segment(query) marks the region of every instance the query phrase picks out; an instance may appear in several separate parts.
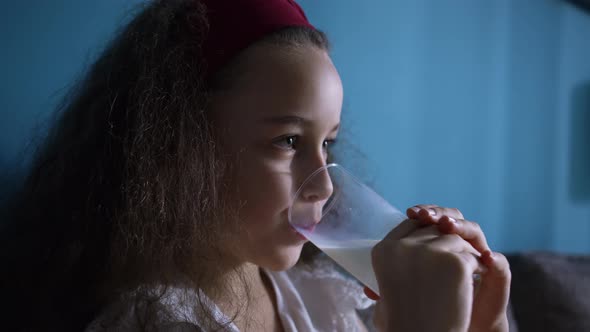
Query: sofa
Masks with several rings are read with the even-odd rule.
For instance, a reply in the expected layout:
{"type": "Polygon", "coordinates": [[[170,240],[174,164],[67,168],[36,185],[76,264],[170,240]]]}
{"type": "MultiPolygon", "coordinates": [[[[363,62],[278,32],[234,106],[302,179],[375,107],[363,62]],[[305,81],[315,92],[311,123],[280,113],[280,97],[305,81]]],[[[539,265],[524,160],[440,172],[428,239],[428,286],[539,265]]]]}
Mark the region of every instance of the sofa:
{"type": "Polygon", "coordinates": [[[528,332],[590,332],[590,255],[571,255],[546,252],[526,252],[506,255],[510,263],[512,274],[510,309],[511,331],[528,332]]]}

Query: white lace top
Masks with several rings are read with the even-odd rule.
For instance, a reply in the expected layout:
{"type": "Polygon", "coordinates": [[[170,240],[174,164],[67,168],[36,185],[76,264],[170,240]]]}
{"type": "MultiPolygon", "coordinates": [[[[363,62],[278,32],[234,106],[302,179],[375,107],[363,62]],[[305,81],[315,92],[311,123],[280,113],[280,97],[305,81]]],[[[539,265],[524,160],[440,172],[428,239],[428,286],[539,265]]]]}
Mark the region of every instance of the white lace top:
{"type": "MultiPolygon", "coordinates": [[[[358,331],[358,319],[356,310],[367,309],[373,302],[366,297],[361,287],[357,281],[345,276],[336,270],[331,262],[320,259],[313,266],[305,267],[295,267],[287,271],[279,272],[265,271],[271,281],[275,291],[279,315],[284,328],[286,332],[305,331],[358,331]]],[[[174,315],[165,319],[166,323],[159,324],[157,329],[161,331],[183,331],[202,327],[199,323],[197,310],[198,296],[196,292],[178,288],[169,288],[161,299],[159,304],[167,308],[174,315]]],[[[131,298],[114,304],[89,325],[85,332],[97,332],[117,330],[126,331],[139,330],[131,298]],[[111,325],[107,327],[103,322],[116,320],[116,326],[111,325]]],[[[216,320],[222,324],[231,320],[221,312],[218,307],[200,291],[201,300],[213,314],[216,320]]],[[[228,323],[227,331],[236,332],[240,330],[232,323],[228,323]]]]}

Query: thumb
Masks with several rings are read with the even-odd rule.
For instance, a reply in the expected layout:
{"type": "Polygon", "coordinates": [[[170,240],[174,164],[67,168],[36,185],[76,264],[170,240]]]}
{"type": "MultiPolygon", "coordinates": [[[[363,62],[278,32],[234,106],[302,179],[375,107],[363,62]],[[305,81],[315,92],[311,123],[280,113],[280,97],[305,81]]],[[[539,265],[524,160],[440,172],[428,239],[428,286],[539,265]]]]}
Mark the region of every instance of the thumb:
{"type": "Polygon", "coordinates": [[[506,312],[509,298],[511,274],[508,261],[504,255],[487,250],[482,254],[481,259],[488,268],[487,272],[482,276],[482,280],[478,290],[475,296],[472,315],[472,327],[486,331],[502,329],[507,322],[506,312]]]}

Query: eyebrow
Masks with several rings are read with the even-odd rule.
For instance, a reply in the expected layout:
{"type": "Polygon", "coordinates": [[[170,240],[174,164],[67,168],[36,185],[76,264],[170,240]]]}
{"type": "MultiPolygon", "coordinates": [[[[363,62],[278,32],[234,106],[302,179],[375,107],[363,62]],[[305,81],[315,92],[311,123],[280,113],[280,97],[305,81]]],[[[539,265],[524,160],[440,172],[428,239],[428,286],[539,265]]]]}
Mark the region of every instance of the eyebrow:
{"type": "MultiPolygon", "coordinates": [[[[293,125],[310,125],[311,121],[308,119],[298,116],[288,115],[290,116],[280,116],[270,117],[263,119],[264,123],[272,124],[293,125]]],[[[339,129],[340,125],[340,123],[339,123],[330,131],[335,131],[339,129]]]]}

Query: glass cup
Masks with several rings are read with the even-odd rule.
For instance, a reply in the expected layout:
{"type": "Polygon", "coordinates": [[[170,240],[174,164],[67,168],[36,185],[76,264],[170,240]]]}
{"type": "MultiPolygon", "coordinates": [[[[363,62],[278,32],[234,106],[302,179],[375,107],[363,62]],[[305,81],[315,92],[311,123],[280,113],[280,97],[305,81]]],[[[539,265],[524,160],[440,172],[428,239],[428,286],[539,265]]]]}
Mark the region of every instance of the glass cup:
{"type": "Polygon", "coordinates": [[[291,204],[288,212],[290,224],[298,231],[342,267],[377,294],[379,290],[372,266],[371,249],[389,233],[393,228],[406,219],[406,215],[391,205],[338,164],[329,164],[313,172],[302,184],[296,193],[291,204]]]}

